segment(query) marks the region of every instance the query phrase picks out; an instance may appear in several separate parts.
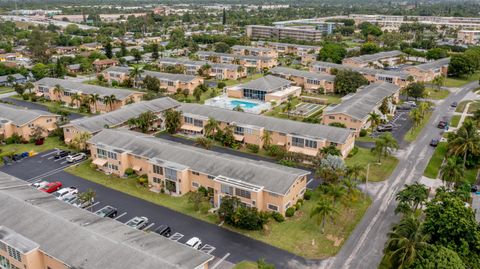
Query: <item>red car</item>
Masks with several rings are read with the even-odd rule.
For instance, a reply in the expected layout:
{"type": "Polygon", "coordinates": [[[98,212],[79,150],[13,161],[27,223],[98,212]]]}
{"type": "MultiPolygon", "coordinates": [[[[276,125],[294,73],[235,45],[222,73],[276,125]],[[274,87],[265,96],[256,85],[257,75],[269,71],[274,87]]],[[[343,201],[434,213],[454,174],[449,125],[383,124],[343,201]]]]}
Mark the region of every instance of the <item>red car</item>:
{"type": "Polygon", "coordinates": [[[52,193],[58,190],[62,187],[62,183],[60,182],[52,182],[39,189],[40,190],[47,193],[52,193]]]}

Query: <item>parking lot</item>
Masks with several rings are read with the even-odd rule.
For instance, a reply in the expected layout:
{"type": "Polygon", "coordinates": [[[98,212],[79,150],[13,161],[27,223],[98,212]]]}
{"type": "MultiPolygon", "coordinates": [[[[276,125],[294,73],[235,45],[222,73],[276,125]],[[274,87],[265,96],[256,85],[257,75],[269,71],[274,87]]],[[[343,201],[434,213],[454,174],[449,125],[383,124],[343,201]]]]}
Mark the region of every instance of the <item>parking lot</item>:
{"type": "Polygon", "coordinates": [[[96,194],[94,204],[87,210],[95,212],[107,206],[113,206],[119,211],[115,219],[124,223],[137,216],[144,216],[149,219],[149,223],[143,230],[147,232],[152,232],[161,225],[168,225],[172,230],[170,239],[183,244],[193,237],[198,237],[203,242],[199,250],[217,257],[213,264],[224,259],[228,262],[235,263],[245,260],[255,261],[263,257],[269,262],[274,263],[277,268],[288,268],[288,262],[295,261],[303,264],[307,261],[302,258],[290,253],[212,224],[194,218],[132,196],[123,193],[67,173],[62,170],[73,164],[68,163],[63,159],[54,159],[55,150],[41,153],[35,156],[24,159],[19,162],[0,167],[0,171],[13,175],[30,183],[42,181],[61,181],[64,187],[75,186],[81,193],[91,188],[96,194]]]}
{"type": "MultiPolygon", "coordinates": [[[[404,140],[404,137],[406,133],[410,130],[413,124],[408,115],[410,111],[406,110],[397,110],[397,111],[393,117],[387,124],[391,124],[393,126],[393,130],[391,132],[394,137],[398,142],[400,146],[401,147],[402,147],[407,144],[404,140]]],[[[376,137],[380,136],[383,132],[374,131],[372,135],[372,137],[376,137]]]]}

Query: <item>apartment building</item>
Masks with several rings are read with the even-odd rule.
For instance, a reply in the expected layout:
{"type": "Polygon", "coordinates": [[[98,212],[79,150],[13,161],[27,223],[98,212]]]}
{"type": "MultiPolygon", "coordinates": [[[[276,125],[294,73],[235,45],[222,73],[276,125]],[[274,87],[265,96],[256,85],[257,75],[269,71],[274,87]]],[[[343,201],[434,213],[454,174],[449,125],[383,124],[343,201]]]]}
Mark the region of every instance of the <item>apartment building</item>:
{"type": "Polygon", "coordinates": [[[40,127],[43,129],[43,135],[46,137],[49,133],[57,128],[57,122],[60,116],[46,111],[36,110],[32,110],[6,104],[0,103],[0,135],[4,138],[8,138],[15,134],[19,135],[25,140],[29,140],[35,128],[40,127]]]}
{"type": "Polygon", "coordinates": [[[143,101],[136,103],[127,105],[117,110],[110,112],[90,117],[86,117],[74,120],[65,125],[61,126],[63,129],[65,143],[70,143],[78,134],[83,133],[95,134],[106,128],[112,129],[115,128],[125,127],[129,119],[135,118],[145,112],[152,112],[158,117],[152,124],[152,128],[163,130],[165,121],[164,112],[168,110],[177,108],[180,104],[176,101],[168,97],[164,97],[148,101],[143,101]]]}
{"type": "Polygon", "coordinates": [[[254,207],[261,211],[274,211],[284,214],[286,209],[302,198],[306,188],[307,176],[311,172],[261,161],[256,161],[227,154],[220,154],[215,152],[125,130],[114,130],[106,129],[91,138],[88,142],[94,164],[102,171],[122,176],[127,168],[131,168],[139,174],[147,176],[153,191],[159,191],[163,188],[171,195],[183,195],[202,186],[213,191],[214,195],[214,207],[218,208],[224,196],[236,196],[247,206],[254,207]]]}
{"type": "Polygon", "coordinates": [[[16,74],[12,74],[8,75],[0,76],[0,86],[12,86],[15,84],[22,84],[27,82],[27,78],[21,74],[17,73],[16,74]]]}
{"type": "Polygon", "coordinates": [[[390,83],[375,83],[359,88],[355,94],[348,95],[342,98],[342,102],[332,108],[324,110],[322,119],[322,123],[327,125],[336,122],[345,124],[346,127],[354,132],[358,136],[361,129],[368,129],[370,126],[370,122],[368,121],[369,113],[374,112],[378,114],[383,118],[386,119],[386,115],[390,115],[394,113],[395,109],[395,105],[399,100],[400,87],[390,83]],[[387,99],[387,108],[388,112],[385,116],[379,109],[384,99],[387,99]]]}
{"type": "Polygon", "coordinates": [[[444,58],[438,60],[425,63],[413,66],[407,67],[404,70],[414,77],[417,81],[422,82],[430,82],[435,78],[439,76],[447,76],[448,70],[448,66],[451,58],[444,58]]]}
{"type": "Polygon", "coordinates": [[[208,269],[208,264],[213,260],[212,256],[154,233],[147,233],[143,231],[134,229],[108,217],[104,218],[59,200],[52,195],[42,192],[31,187],[22,180],[0,172],[0,208],[0,268],[17,269],[71,269],[75,268],[90,269],[104,269],[108,268],[125,269],[177,268],[182,269],[208,269]]]}
{"type": "Polygon", "coordinates": [[[175,66],[183,68],[185,70],[185,74],[190,75],[198,75],[200,70],[204,67],[203,73],[205,73],[204,76],[211,77],[218,79],[227,79],[236,80],[247,76],[247,72],[245,68],[240,65],[234,64],[221,63],[217,63],[206,61],[192,61],[184,59],[178,58],[160,58],[158,61],[159,66],[162,68],[169,66],[175,66]]]}
{"type": "Polygon", "coordinates": [[[361,55],[362,56],[347,58],[343,59],[342,64],[347,66],[365,68],[363,67],[368,67],[383,68],[387,66],[394,66],[398,64],[403,56],[403,52],[396,50],[393,51],[379,52],[380,53],[361,55]]]}
{"type": "Polygon", "coordinates": [[[246,28],[246,32],[248,37],[254,39],[274,39],[279,40],[290,39],[315,42],[320,42],[322,38],[323,32],[319,30],[307,28],[287,27],[266,26],[262,25],[247,25],[246,28]]]}
{"type": "Polygon", "coordinates": [[[286,101],[289,97],[300,96],[301,92],[301,88],[297,86],[293,86],[292,81],[271,75],[267,75],[267,76],[256,79],[243,84],[231,86],[226,88],[226,92],[228,97],[235,98],[242,98],[254,100],[258,100],[264,102],[275,102],[278,104],[286,101]]]}
{"type": "Polygon", "coordinates": [[[21,56],[16,53],[2,53],[4,54],[0,54],[0,62],[13,61],[14,61],[21,56]]]}
{"type": "Polygon", "coordinates": [[[292,54],[299,56],[302,56],[308,54],[318,54],[321,48],[321,47],[317,46],[313,46],[296,44],[285,43],[273,42],[262,41],[259,41],[255,42],[256,45],[262,47],[271,48],[275,50],[279,55],[292,54]]]}
{"type": "Polygon", "coordinates": [[[458,41],[464,44],[472,45],[479,44],[480,42],[480,30],[461,30],[458,32],[457,39],[458,41]]]}
{"type": "Polygon", "coordinates": [[[391,83],[398,86],[402,87],[406,86],[410,83],[409,78],[410,74],[405,71],[393,71],[380,69],[366,68],[352,67],[328,62],[316,61],[310,67],[310,72],[315,72],[327,74],[335,74],[334,70],[352,70],[357,72],[363,75],[370,83],[385,82],[391,83]]]}
{"type": "MultiPolygon", "coordinates": [[[[166,89],[169,93],[176,93],[177,89],[184,90],[188,90],[190,94],[192,93],[195,88],[203,83],[203,78],[196,76],[192,75],[176,74],[159,72],[144,70],[143,71],[138,79],[141,81],[147,76],[156,77],[160,82],[160,88],[166,89]]],[[[119,66],[109,68],[103,72],[105,79],[109,82],[116,81],[120,83],[124,82],[127,78],[128,80],[131,68],[125,67],[117,67],[119,66]]]]}
{"type": "Polygon", "coordinates": [[[329,126],[282,119],[223,109],[215,107],[195,104],[182,104],[178,109],[183,114],[181,129],[182,132],[194,135],[203,135],[205,126],[210,118],[214,119],[220,122],[220,127],[223,129],[229,126],[234,126],[235,139],[240,142],[246,144],[255,144],[262,148],[264,142],[262,138],[267,131],[271,137],[271,145],[276,145],[284,147],[287,151],[300,153],[311,156],[316,156],[320,149],[333,145],[339,149],[343,157],[346,157],[354,145],[354,136],[353,132],[343,128],[329,126]]]}
{"type": "Polygon", "coordinates": [[[278,65],[277,59],[272,57],[259,56],[247,55],[236,55],[232,54],[220,53],[208,51],[198,51],[197,54],[201,61],[211,61],[215,63],[232,64],[237,64],[242,66],[246,68],[254,68],[257,70],[269,69],[278,65]]]}
{"type": "Polygon", "coordinates": [[[47,100],[63,102],[74,107],[80,107],[82,101],[94,95],[98,95],[96,102],[88,102],[91,111],[95,113],[98,112],[108,112],[118,109],[127,104],[141,101],[145,93],[126,89],[116,88],[110,88],[94,85],[90,85],[63,79],[51,78],[43,78],[35,83],[35,92],[37,96],[42,96],[47,100]],[[110,102],[105,102],[105,98],[111,98],[114,97],[110,102]]]}
{"type": "Polygon", "coordinates": [[[76,53],[79,49],[78,47],[74,46],[58,46],[54,48],[54,51],[58,54],[71,54],[76,53]]]}
{"type": "Polygon", "coordinates": [[[231,50],[232,54],[237,55],[246,55],[257,56],[268,57],[277,58],[278,56],[278,52],[277,54],[276,50],[264,47],[258,47],[248,46],[236,45],[232,47],[231,46],[231,50]]]}
{"type": "Polygon", "coordinates": [[[94,68],[97,73],[101,72],[101,71],[110,67],[116,66],[120,63],[116,60],[114,59],[106,59],[102,60],[96,59],[92,64],[94,68]]]}
{"type": "Polygon", "coordinates": [[[290,68],[280,67],[276,67],[269,70],[270,73],[277,76],[293,81],[295,85],[303,87],[304,90],[308,92],[316,92],[320,91],[324,93],[330,93],[334,92],[334,84],[335,76],[331,75],[318,73],[299,70],[290,68]]]}

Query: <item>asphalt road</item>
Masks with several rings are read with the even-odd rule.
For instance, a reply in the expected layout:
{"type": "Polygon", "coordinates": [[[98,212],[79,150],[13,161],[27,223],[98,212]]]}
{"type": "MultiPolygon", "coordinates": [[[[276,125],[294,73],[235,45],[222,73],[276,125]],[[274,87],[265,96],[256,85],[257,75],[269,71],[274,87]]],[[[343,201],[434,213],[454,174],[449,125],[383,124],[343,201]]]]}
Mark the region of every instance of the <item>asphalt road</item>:
{"type": "Polygon", "coordinates": [[[387,234],[390,230],[393,224],[399,221],[399,216],[394,215],[394,210],[396,206],[395,194],[403,188],[404,184],[410,184],[418,180],[422,175],[434,150],[429,144],[431,139],[440,136],[441,132],[435,125],[442,117],[446,116],[451,117],[455,109],[449,106],[454,101],[458,102],[471,92],[473,88],[478,87],[478,82],[474,82],[464,86],[459,90],[450,94],[445,100],[437,104],[428,123],[416,140],[407,147],[398,152],[399,163],[391,176],[378,190],[371,205],[362,219],[343,246],[340,252],[334,257],[323,262],[318,268],[347,268],[366,269],[377,268],[383,256],[383,249],[387,238],[387,234]]]}
{"type": "Polygon", "coordinates": [[[203,242],[215,248],[210,254],[220,258],[225,257],[228,262],[235,263],[245,260],[255,261],[263,257],[267,262],[274,263],[277,268],[293,268],[299,265],[316,264],[316,261],[308,261],[291,253],[209,223],[191,217],[166,208],[120,192],[70,174],[62,170],[70,165],[64,159],[55,160],[51,151],[47,151],[13,164],[0,167],[0,171],[4,172],[30,182],[46,180],[51,181],[61,181],[64,186],[76,186],[81,192],[92,188],[96,193],[96,205],[92,208],[93,212],[107,205],[117,207],[120,215],[127,213],[117,220],[125,222],[136,216],[145,216],[149,218],[150,222],[155,224],[149,228],[153,230],[163,224],[170,225],[173,233],[177,232],[183,235],[179,242],[184,243],[193,236],[199,237],[203,242]]]}
{"type": "MultiPolygon", "coordinates": [[[[35,103],[17,99],[9,97],[2,98],[0,97],[3,101],[9,102],[17,106],[25,107],[29,109],[32,109],[44,111],[49,111],[47,107],[39,103],[35,103]]],[[[70,120],[74,120],[80,118],[85,117],[84,115],[70,112],[70,113],[67,118],[70,120]]]]}

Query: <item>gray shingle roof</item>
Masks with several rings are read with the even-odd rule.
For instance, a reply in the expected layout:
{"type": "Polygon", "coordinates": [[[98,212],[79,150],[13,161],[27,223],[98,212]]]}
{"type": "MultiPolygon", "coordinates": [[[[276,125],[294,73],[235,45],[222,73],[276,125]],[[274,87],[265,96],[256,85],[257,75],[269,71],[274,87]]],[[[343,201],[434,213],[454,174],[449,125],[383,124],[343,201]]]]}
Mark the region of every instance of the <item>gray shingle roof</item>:
{"type": "Polygon", "coordinates": [[[356,119],[361,120],[365,119],[368,115],[368,114],[374,110],[374,108],[381,104],[384,98],[392,95],[400,90],[400,87],[390,83],[375,83],[364,87],[357,90],[357,93],[342,99],[341,103],[329,110],[324,111],[324,115],[327,115],[341,113],[348,115],[356,119]]]}
{"type": "Polygon", "coordinates": [[[72,126],[91,133],[95,133],[103,129],[106,125],[111,128],[124,124],[131,118],[136,117],[142,113],[149,111],[157,113],[179,106],[180,104],[176,101],[168,97],[156,99],[149,101],[143,101],[127,105],[117,110],[107,113],[94,116],[81,118],[70,122],[70,123],[61,127],[63,128],[72,126]]]}
{"type": "Polygon", "coordinates": [[[422,64],[417,65],[408,67],[406,67],[406,69],[411,68],[417,68],[423,71],[429,71],[435,69],[442,68],[440,67],[447,66],[450,62],[450,58],[444,58],[438,60],[429,62],[422,64]]]}
{"type": "Polygon", "coordinates": [[[160,60],[157,61],[162,64],[170,64],[174,65],[175,64],[189,66],[195,66],[200,67],[205,65],[206,64],[210,65],[213,68],[220,68],[224,69],[237,70],[240,65],[232,64],[215,63],[208,61],[193,61],[185,59],[179,58],[175,58],[166,57],[158,59],[160,60]]]}
{"type": "Polygon", "coordinates": [[[72,92],[77,92],[85,94],[98,94],[102,97],[106,96],[115,95],[117,99],[121,100],[125,99],[134,93],[140,93],[139,91],[135,91],[126,89],[118,88],[111,88],[94,85],[85,84],[68,80],[53,78],[44,78],[36,82],[39,85],[43,85],[49,87],[49,88],[54,87],[58,84],[65,90],[63,91],[72,92]]]}
{"type": "MultiPolygon", "coordinates": [[[[192,75],[178,74],[167,73],[144,70],[142,74],[140,75],[143,77],[150,76],[158,78],[160,80],[175,81],[179,81],[187,83],[195,79],[197,77],[192,75]]],[[[116,66],[115,67],[111,67],[105,70],[107,71],[111,71],[124,73],[129,74],[131,69],[131,68],[126,67],[116,66]]]]}
{"type": "Polygon", "coordinates": [[[201,116],[208,118],[210,117],[222,122],[233,123],[240,125],[248,125],[262,127],[269,131],[273,131],[282,133],[302,136],[341,144],[345,144],[347,140],[352,134],[352,132],[346,129],[318,124],[314,124],[276,118],[229,110],[215,107],[196,104],[190,104],[186,103],[177,108],[185,114],[189,114],[201,116]]]}
{"type": "Polygon", "coordinates": [[[28,109],[16,106],[0,103],[0,122],[2,119],[10,121],[19,126],[26,124],[42,116],[59,116],[52,113],[45,111],[28,109]]]}
{"type": "Polygon", "coordinates": [[[272,74],[287,75],[291,75],[299,77],[303,77],[309,79],[325,80],[327,81],[334,82],[335,76],[331,75],[324,74],[318,73],[299,70],[291,68],[281,67],[275,67],[269,70],[272,74]]]}
{"type": "Polygon", "coordinates": [[[311,173],[307,171],[280,165],[268,162],[252,160],[245,158],[238,157],[228,154],[223,154],[178,143],[169,141],[127,130],[113,129],[105,129],[90,139],[89,142],[97,145],[104,146],[108,148],[119,149],[131,152],[132,154],[152,159],[159,163],[166,162],[173,163],[188,167],[195,171],[214,176],[223,176],[262,187],[269,191],[281,194],[285,194],[288,190],[299,177],[311,173]]]}
{"type": "Polygon", "coordinates": [[[15,78],[16,81],[26,79],[24,76],[18,73],[15,74],[0,76],[0,83],[3,83],[8,82],[8,77],[11,76],[14,78],[15,78]]]}
{"type": "Polygon", "coordinates": [[[403,52],[396,50],[392,50],[394,51],[378,52],[380,53],[362,55],[357,57],[346,58],[357,62],[362,63],[366,63],[381,60],[387,58],[393,57],[397,57],[403,54],[403,52]]]}
{"type": "Polygon", "coordinates": [[[55,197],[32,188],[21,180],[0,172],[0,205],[0,225],[4,226],[40,245],[40,249],[49,255],[65,263],[69,268],[98,269],[112,268],[119,269],[129,269],[133,268],[144,269],[156,268],[161,269],[193,269],[211,260],[212,256],[196,250],[153,233],[147,233],[129,227],[119,222],[109,218],[103,218],[56,199],[55,197]]]}
{"type": "Polygon", "coordinates": [[[398,77],[402,79],[407,79],[409,75],[410,74],[404,71],[395,71],[379,69],[371,68],[364,68],[348,66],[345,65],[332,63],[329,62],[315,61],[312,66],[320,66],[332,68],[335,68],[339,70],[345,70],[347,69],[355,71],[365,75],[365,74],[370,75],[381,75],[385,76],[398,77]]]}
{"type": "Polygon", "coordinates": [[[237,86],[238,87],[244,89],[251,89],[255,90],[264,91],[268,93],[270,92],[274,92],[280,90],[281,88],[290,86],[293,83],[290,81],[285,79],[270,75],[267,75],[267,76],[259,78],[237,86]]]}

